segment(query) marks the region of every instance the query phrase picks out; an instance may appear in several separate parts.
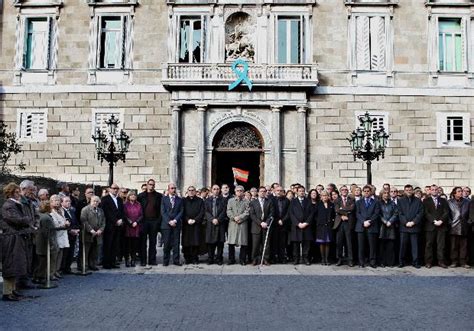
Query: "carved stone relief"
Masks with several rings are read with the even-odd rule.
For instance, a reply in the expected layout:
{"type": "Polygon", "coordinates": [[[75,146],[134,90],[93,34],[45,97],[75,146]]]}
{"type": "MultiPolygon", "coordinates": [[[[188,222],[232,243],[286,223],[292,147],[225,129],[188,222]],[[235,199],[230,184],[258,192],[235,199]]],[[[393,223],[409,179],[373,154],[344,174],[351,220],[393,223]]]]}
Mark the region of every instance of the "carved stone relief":
{"type": "Polygon", "coordinates": [[[255,52],[255,39],[256,23],[254,18],[248,14],[243,12],[236,12],[227,18],[225,25],[226,41],[226,61],[234,61],[235,59],[242,58],[250,62],[254,62],[255,52]]]}

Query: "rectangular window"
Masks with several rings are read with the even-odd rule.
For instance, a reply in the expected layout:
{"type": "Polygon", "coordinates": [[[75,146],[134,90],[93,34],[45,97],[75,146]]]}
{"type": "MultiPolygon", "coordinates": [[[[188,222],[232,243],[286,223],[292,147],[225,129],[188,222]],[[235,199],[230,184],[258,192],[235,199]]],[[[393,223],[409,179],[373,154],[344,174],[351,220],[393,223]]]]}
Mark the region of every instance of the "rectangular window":
{"type": "Polygon", "coordinates": [[[203,48],[204,44],[203,21],[200,17],[181,18],[180,24],[179,39],[179,63],[199,63],[203,62],[203,48]]]}
{"type": "Polygon", "coordinates": [[[458,71],[462,71],[463,64],[462,53],[463,45],[462,36],[461,19],[439,19],[439,65],[440,71],[449,71],[453,72],[458,71]]]}
{"type": "Polygon", "coordinates": [[[302,19],[299,17],[278,17],[277,36],[277,62],[284,64],[297,64],[302,63],[303,52],[302,43],[303,38],[302,19]]]}
{"type": "Polygon", "coordinates": [[[104,69],[123,69],[124,65],[125,32],[125,26],[126,16],[114,16],[112,17],[101,17],[100,28],[100,37],[99,68],[104,69]]]}
{"type": "Polygon", "coordinates": [[[47,109],[40,109],[38,110],[18,110],[17,121],[17,135],[20,141],[37,142],[45,142],[47,137],[46,135],[47,129],[47,109]]]}
{"type": "Polygon", "coordinates": [[[372,17],[368,16],[356,16],[356,38],[355,42],[356,56],[356,69],[359,70],[384,71],[386,67],[386,36],[385,17],[381,16],[376,16],[372,17]]]}
{"type": "Polygon", "coordinates": [[[41,70],[45,70],[49,68],[50,40],[50,19],[46,17],[42,17],[40,18],[27,18],[25,21],[25,42],[23,58],[23,67],[26,69],[41,70]]]}
{"type": "Polygon", "coordinates": [[[466,147],[470,146],[471,141],[470,136],[470,113],[437,113],[437,147],[466,147]]]}

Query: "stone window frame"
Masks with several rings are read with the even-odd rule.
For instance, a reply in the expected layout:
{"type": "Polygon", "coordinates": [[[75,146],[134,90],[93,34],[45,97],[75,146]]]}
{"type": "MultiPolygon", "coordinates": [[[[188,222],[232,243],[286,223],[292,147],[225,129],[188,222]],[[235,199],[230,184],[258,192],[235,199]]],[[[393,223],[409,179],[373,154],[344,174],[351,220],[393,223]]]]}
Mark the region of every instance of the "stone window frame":
{"type": "Polygon", "coordinates": [[[17,108],[17,114],[16,131],[17,137],[20,142],[37,143],[47,142],[48,110],[48,108],[17,108]],[[32,132],[29,136],[24,133],[28,131],[32,132]]]}
{"type": "MultiPolygon", "coordinates": [[[[300,45],[301,51],[300,58],[300,62],[296,64],[312,64],[313,44],[313,13],[312,11],[313,7],[311,3],[306,6],[295,4],[292,6],[275,6],[270,8],[269,15],[269,20],[268,24],[274,28],[268,30],[273,33],[270,39],[272,42],[270,43],[272,49],[268,49],[268,55],[262,55],[269,58],[269,62],[276,65],[280,64],[278,61],[278,24],[279,18],[287,18],[294,17],[300,19],[301,29],[300,35],[301,35],[300,45]]],[[[283,64],[291,64],[289,63],[280,63],[283,64]]]]}
{"type": "Polygon", "coordinates": [[[60,10],[63,4],[63,0],[30,1],[26,2],[20,0],[15,0],[14,5],[17,10],[15,35],[16,33],[15,56],[15,66],[13,82],[15,85],[34,84],[39,84],[52,85],[56,84],[56,77],[58,54],[59,20],[60,16],[60,10]],[[48,53],[47,66],[43,69],[26,69],[24,66],[24,49],[26,41],[27,30],[27,21],[36,18],[44,18],[49,22],[48,43],[48,53]]]}
{"type": "Polygon", "coordinates": [[[471,117],[470,113],[466,112],[436,112],[437,140],[437,147],[440,148],[469,148],[471,145],[471,124],[470,126],[471,117]],[[458,117],[462,118],[463,122],[463,141],[448,140],[448,131],[447,129],[448,119],[453,117],[458,117]]]}
{"type": "Polygon", "coordinates": [[[103,133],[108,134],[108,130],[105,121],[113,114],[118,115],[119,123],[117,129],[118,132],[124,128],[124,109],[118,108],[92,108],[91,111],[91,137],[90,141],[93,142],[92,135],[95,135],[96,127],[97,129],[98,125],[103,133]],[[102,117],[102,123],[98,123],[98,117],[102,117]]]}
{"type": "MultiPolygon", "coordinates": [[[[368,110],[369,114],[371,118],[376,118],[377,120],[377,126],[373,126],[372,131],[372,132],[377,129],[378,129],[380,124],[380,120],[384,121],[383,122],[382,124],[387,134],[390,134],[389,119],[389,112],[383,111],[368,110]]],[[[359,118],[364,116],[366,112],[367,111],[355,111],[355,128],[361,128],[361,124],[359,120],[359,118]]],[[[388,147],[390,144],[390,138],[387,144],[388,147]]]]}
{"type": "Polygon", "coordinates": [[[394,86],[394,26],[393,21],[394,9],[398,4],[398,0],[345,0],[348,18],[348,25],[347,52],[349,75],[349,80],[352,85],[359,86],[394,86]],[[385,33],[384,37],[385,41],[385,70],[362,70],[357,68],[357,18],[364,17],[383,17],[385,25],[385,33]]]}
{"type": "Polygon", "coordinates": [[[169,9],[168,24],[169,27],[168,32],[168,63],[179,63],[186,64],[186,62],[179,62],[180,44],[180,35],[179,35],[181,20],[183,18],[201,18],[202,36],[204,43],[203,49],[201,51],[201,62],[197,63],[187,63],[190,65],[196,65],[208,63],[210,58],[209,54],[210,37],[211,21],[212,11],[210,7],[194,6],[188,7],[177,7],[169,9]]]}
{"type": "Polygon", "coordinates": [[[133,60],[134,28],[135,8],[138,4],[137,0],[108,1],[88,0],[90,11],[89,43],[88,72],[88,77],[87,82],[92,85],[97,84],[132,84],[133,60]],[[101,33],[100,24],[103,17],[115,17],[123,17],[124,25],[123,28],[124,32],[123,51],[123,68],[116,68],[110,69],[104,68],[100,68],[100,43],[101,33]]]}
{"type": "Polygon", "coordinates": [[[433,87],[474,87],[474,56],[469,56],[474,53],[474,17],[472,14],[474,11],[474,2],[466,0],[457,2],[449,1],[432,0],[426,2],[428,18],[428,47],[427,52],[429,72],[429,85],[433,87]],[[460,19],[462,29],[464,45],[462,57],[462,71],[441,71],[439,65],[439,19],[460,19]]]}

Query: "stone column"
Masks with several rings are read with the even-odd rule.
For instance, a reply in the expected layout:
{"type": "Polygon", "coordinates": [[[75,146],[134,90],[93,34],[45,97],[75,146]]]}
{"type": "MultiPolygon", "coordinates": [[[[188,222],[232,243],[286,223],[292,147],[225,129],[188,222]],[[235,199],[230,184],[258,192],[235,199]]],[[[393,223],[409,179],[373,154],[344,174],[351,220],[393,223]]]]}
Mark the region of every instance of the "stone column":
{"type": "Polygon", "coordinates": [[[180,105],[172,105],[171,109],[172,117],[171,124],[170,147],[170,153],[169,178],[170,182],[175,183],[179,188],[180,166],[179,162],[180,152],[180,112],[181,108],[180,105]]]}
{"type": "Polygon", "coordinates": [[[297,174],[296,178],[298,182],[306,187],[307,181],[307,138],[306,117],[306,113],[307,109],[306,106],[298,106],[297,109],[297,164],[297,174]]]}
{"type": "Polygon", "coordinates": [[[194,184],[199,189],[205,186],[206,182],[206,152],[205,131],[206,115],[207,105],[196,105],[197,115],[197,140],[196,155],[195,159],[196,175],[196,180],[194,184]]]}
{"type": "Polygon", "coordinates": [[[276,182],[280,184],[282,179],[281,174],[281,157],[282,159],[281,150],[281,105],[272,105],[271,107],[272,115],[271,119],[272,136],[273,144],[272,148],[273,158],[273,169],[272,173],[274,174],[272,178],[272,182],[276,182]]]}

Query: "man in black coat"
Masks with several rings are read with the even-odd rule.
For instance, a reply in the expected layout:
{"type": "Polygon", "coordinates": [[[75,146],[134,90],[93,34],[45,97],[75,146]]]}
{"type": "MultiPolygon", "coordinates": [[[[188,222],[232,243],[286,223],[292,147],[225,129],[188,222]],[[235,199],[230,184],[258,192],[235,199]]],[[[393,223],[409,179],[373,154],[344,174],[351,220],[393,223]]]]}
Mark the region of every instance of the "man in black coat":
{"type": "Polygon", "coordinates": [[[436,244],[437,257],[439,267],[446,268],[444,253],[446,240],[446,234],[449,225],[450,209],[447,201],[439,196],[438,190],[438,186],[433,184],[430,188],[430,193],[431,197],[427,197],[423,202],[425,222],[424,227],[426,241],[425,248],[425,264],[426,268],[431,268],[433,263],[433,244],[436,244]]]}
{"type": "Polygon", "coordinates": [[[261,186],[258,191],[258,198],[250,202],[249,207],[249,214],[251,221],[252,245],[252,264],[256,266],[263,255],[264,259],[264,265],[270,265],[269,258],[269,243],[264,247],[266,236],[267,238],[267,232],[273,220],[273,204],[267,197],[267,189],[263,186],[261,186]]]}
{"type": "Polygon", "coordinates": [[[227,222],[228,218],[226,212],[227,208],[227,204],[224,198],[220,194],[220,187],[216,184],[212,186],[211,194],[205,201],[206,236],[205,240],[208,247],[208,264],[212,264],[215,262],[219,265],[223,265],[223,251],[224,247],[227,222]],[[215,255],[216,251],[217,247],[217,256],[215,255]]]}
{"type": "Polygon", "coordinates": [[[340,189],[341,196],[334,202],[336,216],[333,229],[336,230],[336,254],[338,259],[337,266],[343,265],[342,264],[344,241],[347,252],[348,264],[351,268],[353,265],[352,236],[352,232],[354,228],[355,216],[355,200],[347,194],[349,193],[347,186],[342,186],[340,189]]]}
{"type": "Polygon", "coordinates": [[[106,220],[106,224],[103,237],[103,269],[119,268],[119,265],[116,264],[119,253],[121,229],[123,225],[124,215],[124,207],[122,199],[118,195],[119,186],[114,182],[109,189],[109,193],[101,199],[101,208],[103,209],[106,220]]]}
{"type": "Polygon", "coordinates": [[[148,265],[157,265],[156,257],[157,253],[156,247],[157,245],[157,236],[160,228],[161,218],[161,208],[162,194],[155,191],[155,181],[152,179],[148,179],[146,186],[146,191],[140,193],[137,198],[142,207],[143,215],[143,221],[141,226],[140,241],[140,258],[141,266],[145,266],[148,260],[148,265]],[[148,252],[147,251],[147,240],[149,241],[148,252]]]}
{"type": "Polygon", "coordinates": [[[285,192],[279,184],[273,187],[274,196],[272,197],[273,207],[274,222],[270,230],[271,240],[270,238],[271,249],[270,254],[272,262],[283,263],[287,262],[285,252],[287,244],[289,224],[289,209],[290,201],[286,197],[285,192]]]}
{"type": "Polygon", "coordinates": [[[292,242],[294,263],[295,265],[299,263],[300,257],[300,246],[302,246],[302,254],[303,260],[306,265],[310,265],[310,262],[308,258],[308,254],[310,249],[311,243],[314,239],[314,235],[312,231],[311,224],[313,221],[313,214],[310,201],[305,196],[305,189],[303,186],[299,186],[297,190],[297,197],[290,202],[289,215],[291,221],[290,236],[290,241],[292,242]]]}
{"type": "Polygon", "coordinates": [[[376,268],[376,263],[377,239],[379,232],[380,224],[380,202],[375,199],[372,194],[372,187],[366,184],[363,188],[363,198],[356,202],[356,221],[355,230],[357,233],[358,241],[358,245],[359,267],[365,267],[365,243],[367,238],[369,245],[369,252],[370,265],[372,268],[376,268]]]}
{"type": "Polygon", "coordinates": [[[416,198],[414,195],[414,190],[412,185],[409,184],[404,186],[405,197],[400,199],[398,203],[400,226],[400,244],[399,267],[402,268],[405,264],[405,258],[409,241],[411,246],[412,258],[413,267],[420,268],[420,265],[418,255],[418,236],[422,227],[423,209],[423,205],[420,199],[416,198]]]}
{"type": "Polygon", "coordinates": [[[79,221],[76,216],[76,212],[75,208],[71,206],[71,200],[69,196],[65,196],[61,198],[61,206],[63,210],[65,218],[70,224],[68,231],[69,248],[66,248],[63,257],[61,267],[62,272],[66,274],[72,274],[71,266],[74,258],[74,253],[77,239],[79,238],[80,229],[80,225],[79,221]]]}
{"type": "Polygon", "coordinates": [[[181,198],[176,195],[176,186],[173,182],[168,185],[168,194],[162,198],[161,207],[161,213],[162,217],[161,226],[161,230],[163,238],[163,266],[167,266],[169,265],[171,249],[173,252],[173,265],[181,266],[179,253],[180,243],[180,236],[182,224],[183,210],[183,202],[181,198]]]}
{"type": "Polygon", "coordinates": [[[187,191],[187,197],[183,199],[183,212],[182,235],[182,241],[183,253],[186,264],[198,264],[199,261],[198,256],[198,252],[200,241],[200,231],[202,223],[204,219],[204,202],[201,198],[196,196],[196,190],[194,186],[190,186],[187,191]]]}

